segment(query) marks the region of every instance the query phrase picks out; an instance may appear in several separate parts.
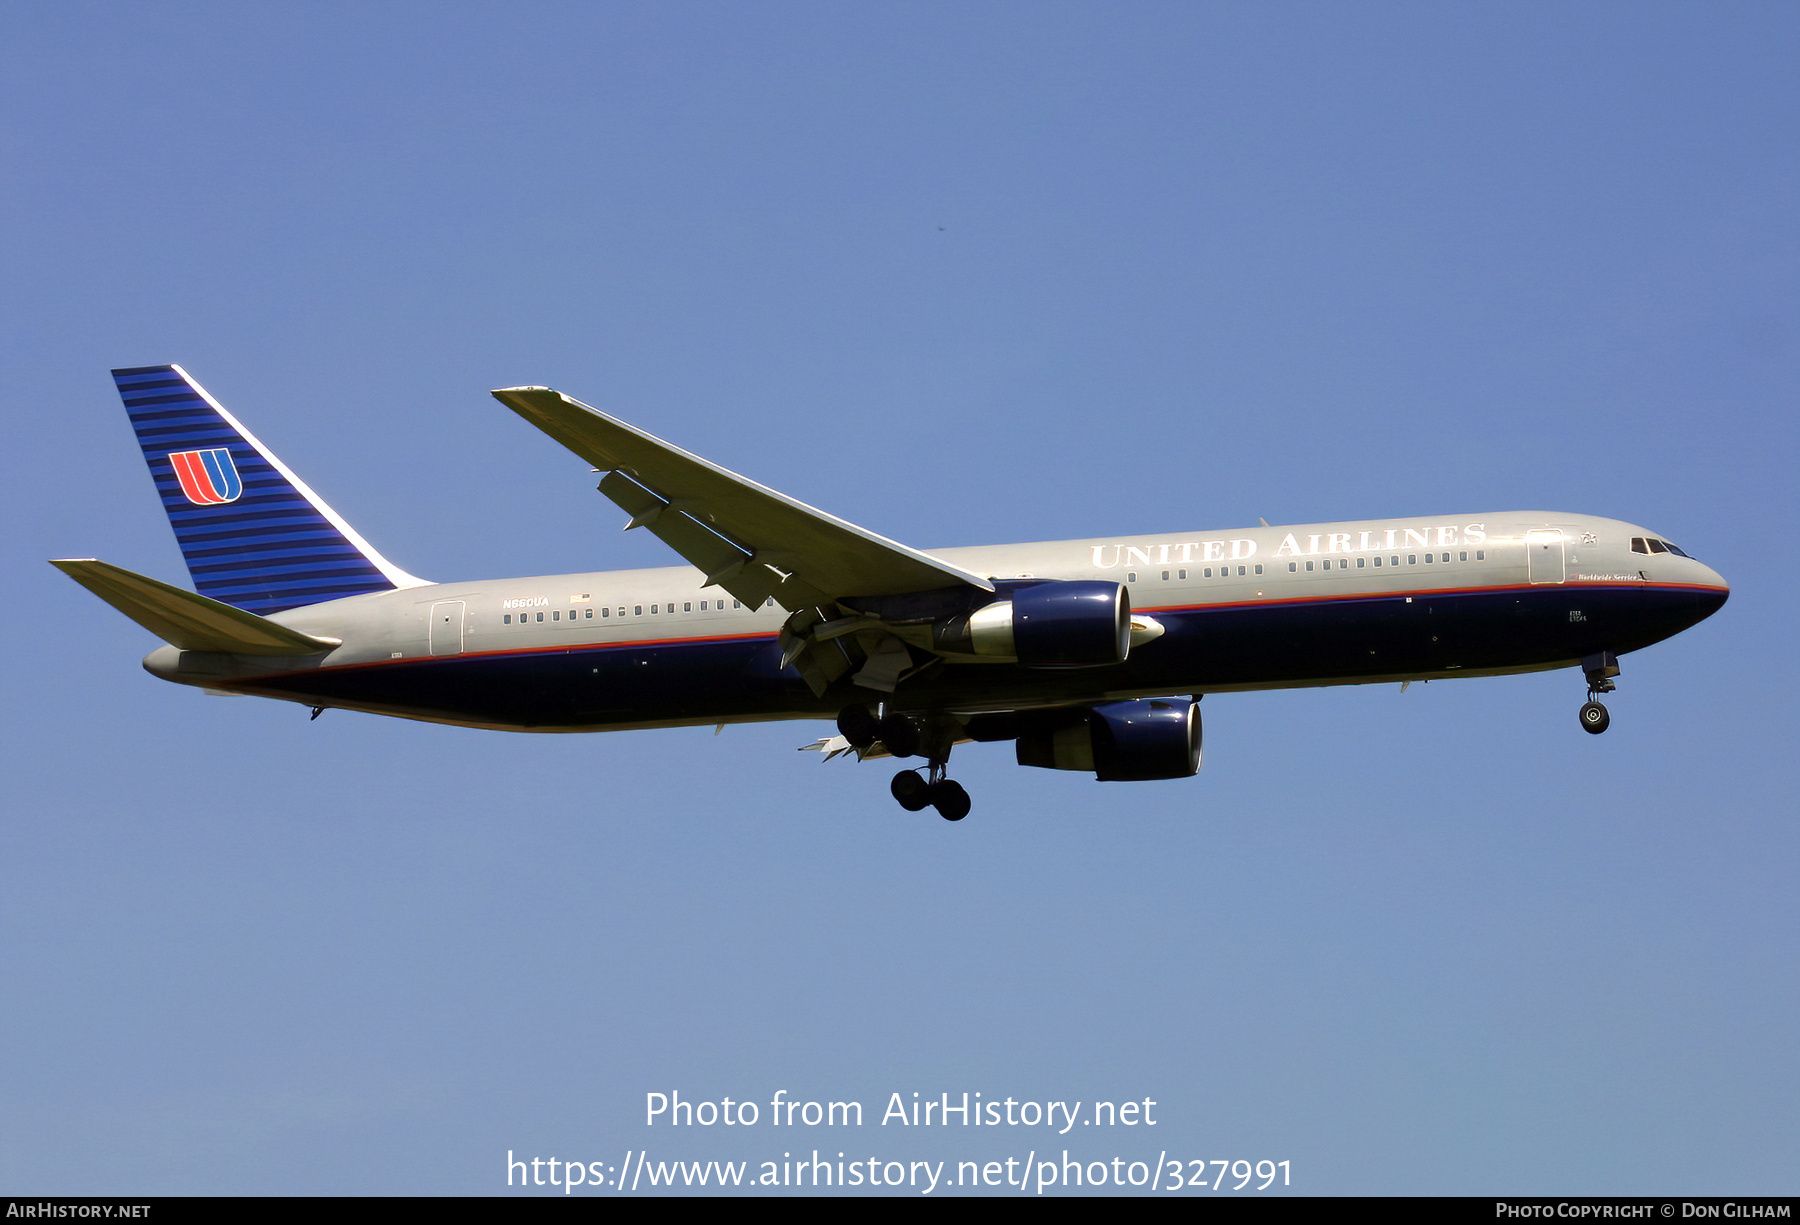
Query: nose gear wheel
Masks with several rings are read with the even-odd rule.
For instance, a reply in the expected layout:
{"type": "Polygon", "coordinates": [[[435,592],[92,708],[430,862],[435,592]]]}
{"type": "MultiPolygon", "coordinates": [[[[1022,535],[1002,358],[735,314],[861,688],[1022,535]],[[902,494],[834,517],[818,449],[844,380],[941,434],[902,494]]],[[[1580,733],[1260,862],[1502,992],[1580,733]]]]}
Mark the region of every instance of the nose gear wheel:
{"type": "Polygon", "coordinates": [[[1579,721],[1586,732],[1597,735],[1606,731],[1611,722],[1608,710],[1598,699],[1600,695],[1615,691],[1617,687],[1611,678],[1620,674],[1617,659],[1611,652],[1601,652],[1581,660],[1588,687],[1587,702],[1580,708],[1579,721]]]}

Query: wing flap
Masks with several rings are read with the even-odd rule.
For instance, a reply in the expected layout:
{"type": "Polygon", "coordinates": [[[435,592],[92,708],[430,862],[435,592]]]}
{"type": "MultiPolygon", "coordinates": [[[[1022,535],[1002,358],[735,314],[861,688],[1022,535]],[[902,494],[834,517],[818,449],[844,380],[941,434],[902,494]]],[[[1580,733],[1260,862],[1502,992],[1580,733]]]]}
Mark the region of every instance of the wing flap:
{"type": "Polygon", "coordinates": [[[758,604],[771,595],[789,610],[809,607],[841,597],[899,594],[966,585],[986,591],[995,589],[988,580],[806,505],[673,446],[554,390],[538,387],[499,389],[491,394],[541,430],[606,474],[599,490],[633,516],[630,526],[645,526],[739,599],[758,604]]]}
{"type": "MultiPolygon", "coordinates": [[[[599,484],[599,491],[632,516],[627,528],[645,527],[706,576],[706,586],[719,585],[750,607],[758,607],[781,587],[784,578],[756,560],[753,551],[726,537],[620,471],[609,472],[599,484]]],[[[822,594],[814,602],[823,602],[822,594]]]]}
{"type": "Polygon", "coordinates": [[[137,623],[179,649],[257,655],[294,655],[322,653],[340,645],[340,640],[311,636],[260,616],[110,564],[91,559],[57,559],[50,563],[137,623]]]}

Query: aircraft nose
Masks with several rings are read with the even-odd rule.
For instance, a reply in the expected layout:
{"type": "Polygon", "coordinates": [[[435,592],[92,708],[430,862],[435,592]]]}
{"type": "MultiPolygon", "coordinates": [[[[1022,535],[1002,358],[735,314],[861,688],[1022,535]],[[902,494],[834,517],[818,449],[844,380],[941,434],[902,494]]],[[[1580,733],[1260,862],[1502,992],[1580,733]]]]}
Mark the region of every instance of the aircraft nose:
{"type": "Polygon", "coordinates": [[[1702,618],[1709,616],[1720,609],[1728,601],[1730,589],[1723,577],[1709,567],[1705,567],[1708,585],[1716,585],[1716,590],[1704,590],[1698,593],[1697,598],[1698,605],[1702,618]]]}

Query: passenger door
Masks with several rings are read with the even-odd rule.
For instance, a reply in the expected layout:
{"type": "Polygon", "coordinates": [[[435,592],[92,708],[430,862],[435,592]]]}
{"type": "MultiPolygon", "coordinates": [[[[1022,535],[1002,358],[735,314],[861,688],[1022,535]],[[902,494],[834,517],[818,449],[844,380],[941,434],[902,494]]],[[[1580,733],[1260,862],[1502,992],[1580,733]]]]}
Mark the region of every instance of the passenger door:
{"type": "Polygon", "coordinates": [[[1558,529],[1539,529],[1526,532],[1526,545],[1528,557],[1528,579],[1531,584],[1559,584],[1565,581],[1564,557],[1565,551],[1563,533],[1558,529]]]}

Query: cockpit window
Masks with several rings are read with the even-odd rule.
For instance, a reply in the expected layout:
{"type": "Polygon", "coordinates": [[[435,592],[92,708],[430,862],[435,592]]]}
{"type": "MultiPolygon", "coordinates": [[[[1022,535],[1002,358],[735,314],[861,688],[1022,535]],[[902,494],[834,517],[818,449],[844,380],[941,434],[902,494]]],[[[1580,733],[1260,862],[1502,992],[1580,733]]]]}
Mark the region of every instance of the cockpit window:
{"type": "Polygon", "coordinates": [[[1689,555],[1673,543],[1655,538],[1631,538],[1631,551],[1642,554],[1668,553],[1681,557],[1691,559],[1689,555]]]}

